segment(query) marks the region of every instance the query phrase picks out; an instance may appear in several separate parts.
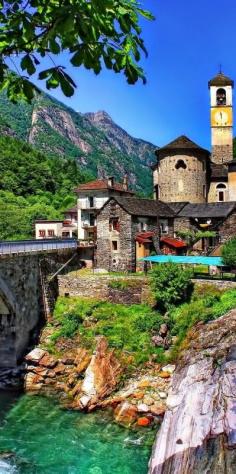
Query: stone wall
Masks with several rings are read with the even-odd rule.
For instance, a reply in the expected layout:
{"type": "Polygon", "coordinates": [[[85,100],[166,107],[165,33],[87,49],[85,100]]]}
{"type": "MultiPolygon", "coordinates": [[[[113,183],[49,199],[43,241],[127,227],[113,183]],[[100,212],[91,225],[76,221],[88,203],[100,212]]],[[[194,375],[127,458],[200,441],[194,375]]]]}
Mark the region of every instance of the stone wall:
{"type": "Polygon", "coordinates": [[[185,152],[177,154],[176,152],[171,153],[160,160],[158,171],[158,178],[156,171],[154,178],[156,184],[158,181],[159,189],[159,199],[165,202],[178,202],[187,201],[197,203],[206,202],[207,182],[206,171],[207,165],[206,156],[196,150],[196,154],[185,152]],[[177,163],[183,161],[186,168],[178,168],[177,163]]]}
{"type": "Polygon", "coordinates": [[[57,293],[56,279],[49,283],[47,278],[49,274],[55,273],[71,256],[72,252],[69,250],[58,254],[36,255],[22,255],[1,257],[0,262],[0,367],[15,367],[27,349],[29,344],[37,340],[39,330],[46,318],[52,313],[53,307],[57,293]]]}
{"type": "MultiPolygon", "coordinates": [[[[223,145],[213,144],[212,149],[211,159],[213,163],[219,164],[226,163],[233,160],[233,138],[231,133],[229,139],[230,143],[223,145]]],[[[214,136],[213,139],[214,141],[214,136]]]]}
{"type": "Polygon", "coordinates": [[[175,236],[179,231],[187,231],[192,230],[192,226],[189,218],[185,217],[176,217],[174,220],[174,232],[175,236]]]}
{"type": "Polygon", "coordinates": [[[225,290],[232,289],[236,288],[236,281],[228,281],[216,280],[197,279],[193,280],[195,286],[213,286],[211,285],[215,286],[221,290],[225,290]]]}
{"type": "Polygon", "coordinates": [[[224,220],[217,230],[219,233],[220,237],[220,241],[223,243],[230,239],[231,238],[236,236],[236,213],[232,213],[228,218],[224,220]]]}
{"type": "Polygon", "coordinates": [[[5,310],[3,309],[0,319],[0,367],[14,367],[26,348],[34,330],[38,326],[41,304],[41,300],[40,278],[38,256],[19,256],[21,257],[3,258],[0,261],[0,300],[4,302],[5,310]]]}
{"type": "Polygon", "coordinates": [[[149,301],[151,297],[148,285],[148,279],[144,277],[121,277],[99,276],[94,276],[74,278],[63,276],[58,276],[59,296],[65,296],[66,294],[71,297],[75,296],[80,297],[91,297],[116,303],[129,304],[137,304],[149,301]],[[114,286],[119,286],[118,282],[125,282],[125,284],[115,288],[114,286]]]}
{"type": "Polygon", "coordinates": [[[224,199],[225,201],[229,201],[229,187],[227,182],[223,181],[213,181],[215,182],[211,182],[210,185],[208,196],[208,201],[209,203],[214,202],[219,202],[219,193],[219,189],[216,187],[220,184],[226,185],[225,186],[225,188],[221,189],[220,190],[224,192],[224,199]]]}

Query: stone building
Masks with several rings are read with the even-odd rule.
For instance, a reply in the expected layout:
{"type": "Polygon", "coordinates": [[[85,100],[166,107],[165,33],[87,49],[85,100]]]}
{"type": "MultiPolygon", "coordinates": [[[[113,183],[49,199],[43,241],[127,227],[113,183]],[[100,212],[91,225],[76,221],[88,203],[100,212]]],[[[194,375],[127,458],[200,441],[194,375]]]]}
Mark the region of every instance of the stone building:
{"type": "Polygon", "coordinates": [[[78,230],[78,241],[91,242],[96,241],[96,216],[97,212],[108,200],[110,198],[114,196],[123,196],[130,197],[135,194],[128,188],[128,179],[125,175],[122,183],[116,182],[113,177],[106,179],[98,179],[79,185],[75,191],[77,194],[77,208],[78,216],[77,214],[78,230]]]}
{"type": "Polygon", "coordinates": [[[157,163],[153,168],[154,198],[166,202],[175,202],[188,201],[194,203],[236,201],[236,167],[233,158],[233,94],[234,82],[221,72],[209,81],[211,118],[211,138],[212,148],[211,153],[198,145],[185,136],[180,137],[156,151],[157,163]]]}
{"type": "Polygon", "coordinates": [[[119,197],[115,197],[108,200],[97,214],[97,242],[96,263],[98,268],[103,268],[109,270],[135,270],[137,261],[139,257],[149,255],[150,250],[159,251],[160,221],[163,215],[165,219],[174,218],[174,212],[166,204],[152,200],[144,199],[119,197]],[[143,251],[146,252],[143,256],[143,251]]]}
{"type": "Polygon", "coordinates": [[[174,235],[176,235],[179,230],[203,231],[207,230],[215,232],[216,236],[206,239],[202,239],[199,250],[205,250],[209,247],[214,248],[220,243],[224,243],[230,238],[236,235],[236,202],[219,202],[217,203],[203,203],[197,204],[191,203],[187,203],[175,214],[174,223],[174,235]]]}
{"type": "Polygon", "coordinates": [[[206,202],[207,196],[207,188],[209,168],[209,152],[196,144],[185,136],[181,136],[167,145],[157,150],[156,154],[158,160],[153,173],[154,181],[155,199],[167,202],[180,202],[184,201],[199,202],[206,202]]]}

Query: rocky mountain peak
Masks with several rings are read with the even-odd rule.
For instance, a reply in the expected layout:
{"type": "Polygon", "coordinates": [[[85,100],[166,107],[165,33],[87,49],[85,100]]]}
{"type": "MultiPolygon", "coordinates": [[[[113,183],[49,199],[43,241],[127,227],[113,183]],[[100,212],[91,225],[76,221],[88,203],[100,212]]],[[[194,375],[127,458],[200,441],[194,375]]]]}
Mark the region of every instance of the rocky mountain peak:
{"type": "Polygon", "coordinates": [[[100,123],[109,122],[109,123],[113,122],[112,118],[111,117],[106,111],[102,110],[99,110],[101,111],[85,113],[84,115],[92,122],[97,125],[100,123]]]}

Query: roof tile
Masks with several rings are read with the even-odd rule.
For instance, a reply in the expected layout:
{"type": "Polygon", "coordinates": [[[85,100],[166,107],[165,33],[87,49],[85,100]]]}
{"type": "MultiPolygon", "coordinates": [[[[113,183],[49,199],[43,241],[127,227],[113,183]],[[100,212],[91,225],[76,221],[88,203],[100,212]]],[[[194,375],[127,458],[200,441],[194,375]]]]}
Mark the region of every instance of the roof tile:
{"type": "Polygon", "coordinates": [[[75,193],[76,192],[91,190],[109,190],[109,189],[129,194],[134,194],[134,192],[130,190],[125,190],[122,184],[120,183],[115,183],[112,187],[108,185],[108,181],[106,180],[95,180],[80,185],[75,189],[75,193]]]}

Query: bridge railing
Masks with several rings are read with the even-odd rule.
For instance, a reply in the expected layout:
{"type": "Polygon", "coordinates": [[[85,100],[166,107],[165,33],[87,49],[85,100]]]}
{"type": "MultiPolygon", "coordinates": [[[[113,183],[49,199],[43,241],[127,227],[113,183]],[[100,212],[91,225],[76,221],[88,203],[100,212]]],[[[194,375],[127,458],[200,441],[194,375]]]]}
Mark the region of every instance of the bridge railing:
{"type": "Polygon", "coordinates": [[[54,251],[68,249],[77,249],[77,243],[76,239],[41,239],[39,240],[4,241],[0,241],[0,255],[9,255],[25,253],[31,253],[35,252],[36,253],[54,251]]]}

